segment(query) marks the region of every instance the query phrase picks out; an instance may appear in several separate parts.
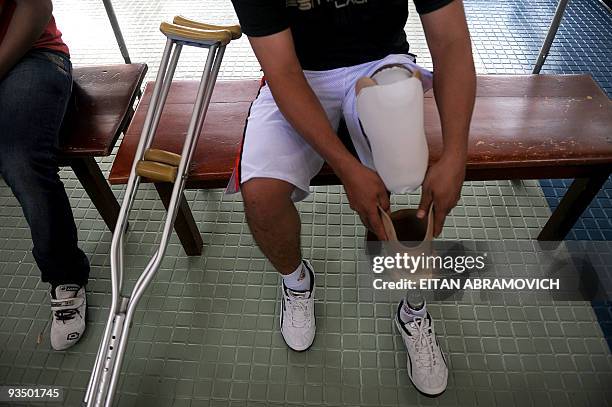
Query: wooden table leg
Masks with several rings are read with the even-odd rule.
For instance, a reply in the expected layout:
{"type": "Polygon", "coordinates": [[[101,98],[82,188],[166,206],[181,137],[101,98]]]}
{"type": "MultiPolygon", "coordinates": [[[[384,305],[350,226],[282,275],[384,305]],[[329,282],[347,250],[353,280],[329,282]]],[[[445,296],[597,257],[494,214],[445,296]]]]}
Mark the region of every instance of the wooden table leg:
{"type": "Polygon", "coordinates": [[[597,173],[588,178],[579,178],[575,179],[540,233],[537,239],[540,241],[559,241],[563,240],[600,190],[609,177],[610,173],[597,173]]]}
{"type": "Polygon", "coordinates": [[[84,157],[80,158],[74,158],[70,159],[70,165],[79,180],[111,232],[115,229],[120,209],[120,206],[101,170],[96,161],[93,157],[84,157]]]}
{"type": "MultiPolygon", "coordinates": [[[[196,224],[189,206],[185,198],[184,194],[182,194],[178,211],[174,226],[177,234],[182,244],[185,251],[188,256],[198,256],[202,254],[203,242],[200,233],[196,224]]],[[[167,211],[169,205],[172,192],[173,185],[168,183],[155,183],[155,187],[167,211]]]]}

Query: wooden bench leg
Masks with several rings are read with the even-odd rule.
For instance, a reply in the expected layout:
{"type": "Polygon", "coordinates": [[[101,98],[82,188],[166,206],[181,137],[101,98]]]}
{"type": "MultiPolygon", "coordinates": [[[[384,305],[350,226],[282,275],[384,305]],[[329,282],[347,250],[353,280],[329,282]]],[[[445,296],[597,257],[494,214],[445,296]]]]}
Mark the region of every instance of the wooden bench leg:
{"type": "Polygon", "coordinates": [[[115,228],[120,209],[120,206],[108,183],[94,158],[92,157],[85,157],[81,158],[74,158],[70,160],[70,165],[82,185],[100,214],[112,233],[115,228]]]}
{"type": "MultiPolygon", "coordinates": [[[[182,194],[177,216],[175,222],[175,230],[182,244],[185,251],[188,256],[198,256],[202,254],[203,242],[200,233],[196,224],[189,206],[185,198],[184,194],[182,194]]],[[[172,192],[172,184],[160,183],[155,183],[155,187],[167,211],[169,205],[172,192]]]]}
{"type": "Polygon", "coordinates": [[[593,174],[590,178],[579,178],[575,179],[540,233],[537,239],[540,241],[559,241],[563,240],[600,190],[609,177],[608,173],[593,174]]]}

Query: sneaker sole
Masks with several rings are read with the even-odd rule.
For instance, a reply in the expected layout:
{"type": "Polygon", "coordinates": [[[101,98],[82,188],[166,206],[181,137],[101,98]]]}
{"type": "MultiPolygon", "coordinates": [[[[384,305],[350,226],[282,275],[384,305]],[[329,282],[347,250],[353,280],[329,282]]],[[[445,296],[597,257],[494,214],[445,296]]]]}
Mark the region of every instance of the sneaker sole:
{"type": "Polygon", "coordinates": [[[313,345],[314,343],[314,339],[313,341],[308,347],[302,350],[298,350],[293,348],[288,344],[283,335],[281,330],[281,335],[287,347],[294,352],[299,353],[305,352],[309,350],[313,345]]]}

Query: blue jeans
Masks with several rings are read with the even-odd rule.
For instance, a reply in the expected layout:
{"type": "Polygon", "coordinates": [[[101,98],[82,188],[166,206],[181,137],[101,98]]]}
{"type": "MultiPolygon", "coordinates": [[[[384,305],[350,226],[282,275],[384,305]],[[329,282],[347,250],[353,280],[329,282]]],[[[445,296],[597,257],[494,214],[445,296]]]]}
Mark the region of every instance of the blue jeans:
{"type": "Polygon", "coordinates": [[[42,276],[42,281],[55,285],[69,283],[86,284],[89,273],[89,261],[77,245],[77,231],[67,195],[58,173],[58,142],[60,128],[71,93],[72,83],[72,67],[69,58],[61,53],[43,50],[30,50],[0,81],[0,173],[13,192],[20,204],[30,228],[33,242],[33,254],[42,276]]]}

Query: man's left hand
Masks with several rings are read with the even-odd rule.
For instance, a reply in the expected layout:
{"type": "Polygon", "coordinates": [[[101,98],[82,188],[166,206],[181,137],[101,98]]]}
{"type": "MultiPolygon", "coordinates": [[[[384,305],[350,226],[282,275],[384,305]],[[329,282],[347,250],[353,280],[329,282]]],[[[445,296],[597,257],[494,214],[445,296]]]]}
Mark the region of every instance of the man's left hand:
{"type": "Polygon", "coordinates": [[[417,217],[423,219],[429,212],[430,205],[433,205],[434,226],[434,236],[439,236],[441,232],[447,215],[456,205],[461,196],[461,190],[465,177],[466,158],[457,154],[453,155],[445,154],[439,160],[428,169],[422,187],[422,194],[417,217]]]}

